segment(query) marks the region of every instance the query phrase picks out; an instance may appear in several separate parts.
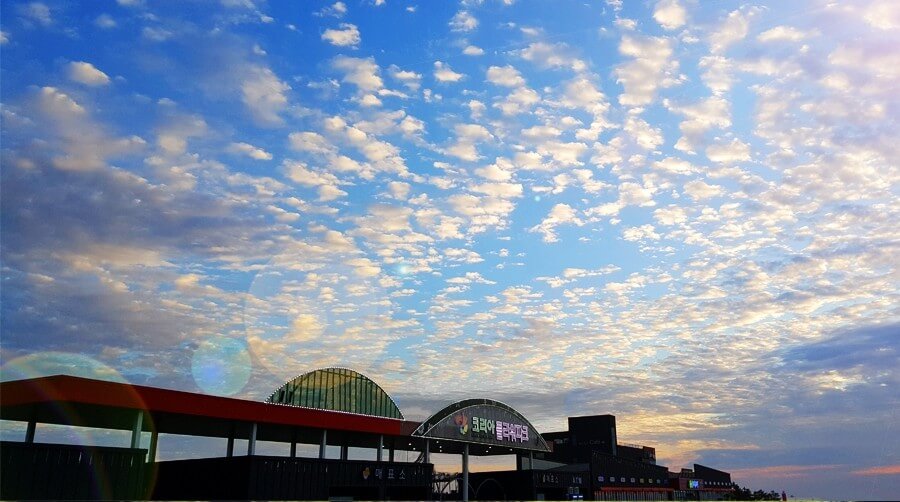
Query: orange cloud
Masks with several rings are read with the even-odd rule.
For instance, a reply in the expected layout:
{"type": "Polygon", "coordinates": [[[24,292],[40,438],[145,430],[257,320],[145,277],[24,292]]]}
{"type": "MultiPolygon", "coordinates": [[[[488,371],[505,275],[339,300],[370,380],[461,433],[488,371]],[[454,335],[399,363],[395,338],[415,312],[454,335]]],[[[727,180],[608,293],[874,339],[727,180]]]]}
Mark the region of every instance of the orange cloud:
{"type": "Polygon", "coordinates": [[[802,478],[813,472],[835,469],[843,466],[839,464],[829,464],[825,465],[787,465],[740,469],[731,470],[732,478],[756,477],[760,476],[778,479],[802,478]]]}
{"type": "Polygon", "coordinates": [[[866,476],[879,475],[896,475],[900,474],[900,465],[888,465],[884,466],[880,466],[872,467],[860,470],[852,471],[851,474],[858,475],[866,476]]]}

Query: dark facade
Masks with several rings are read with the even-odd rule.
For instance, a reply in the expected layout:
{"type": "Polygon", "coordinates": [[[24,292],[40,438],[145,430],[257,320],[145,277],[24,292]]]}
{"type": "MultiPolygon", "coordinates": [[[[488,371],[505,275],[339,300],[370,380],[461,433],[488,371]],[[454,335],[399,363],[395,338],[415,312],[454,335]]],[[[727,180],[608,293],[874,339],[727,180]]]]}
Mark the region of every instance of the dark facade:
{"type": "MultiPolygon", "coordinates": [[[[656,465],[656,450],[652,447],[618,443],[614,415],[597,416],[569,417],[569,430],[542,434],[553,451],[546,453],[534,453],[532,457],[519,456],[519,468],[531,468],[541,472],[575,471],[580,473],[584,482],[579,491],[585,499],[602,500],[722,500],[731,489],[730,473],[695,464],[694,470],[683,470],[679,473],[672,473],[664,466],[656,465]]],[[[564,493],[565,498],[576,498],[570,489],[564,493]]],[[[495,479],[503,479],[499,473],[493,473],[495,479]]]]}

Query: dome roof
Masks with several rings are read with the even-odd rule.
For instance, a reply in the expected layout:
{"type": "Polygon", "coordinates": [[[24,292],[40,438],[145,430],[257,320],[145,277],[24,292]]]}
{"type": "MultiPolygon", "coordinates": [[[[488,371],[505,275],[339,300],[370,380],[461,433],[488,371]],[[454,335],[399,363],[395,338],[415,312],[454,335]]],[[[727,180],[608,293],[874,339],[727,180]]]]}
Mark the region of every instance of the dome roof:
{"type": "Polygon", "coordinates": [[[315,370],[301,375],[285,383],[268,398],[266,402],[319,409],[337,411],[389,418],[404,419],[403,415],[391,397],[376,383],[361,373],[345,368],[332,367],[315,370]]]}

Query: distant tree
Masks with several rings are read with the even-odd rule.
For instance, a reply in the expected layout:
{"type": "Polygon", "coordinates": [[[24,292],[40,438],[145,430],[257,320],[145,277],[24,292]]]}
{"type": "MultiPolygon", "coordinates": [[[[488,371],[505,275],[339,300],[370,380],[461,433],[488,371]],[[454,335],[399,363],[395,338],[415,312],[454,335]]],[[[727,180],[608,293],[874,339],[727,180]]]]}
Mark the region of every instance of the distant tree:
{"type": "Polygon", "coordinates": [[[777,501],[781,500],[780,495],[775,491],[766,492],[762,490],[751,491],[750,489],[742,487],[733,482],[732,484],[733,492],[726,494],[725,500],[758,501],[777,501]]]}

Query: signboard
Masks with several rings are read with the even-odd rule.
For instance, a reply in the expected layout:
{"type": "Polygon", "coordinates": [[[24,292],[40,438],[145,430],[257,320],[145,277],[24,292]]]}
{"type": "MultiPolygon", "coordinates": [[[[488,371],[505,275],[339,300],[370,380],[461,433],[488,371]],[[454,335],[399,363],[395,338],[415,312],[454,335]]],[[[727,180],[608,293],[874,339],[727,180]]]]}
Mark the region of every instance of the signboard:
{"type": "Polygon", "coordinates": [[[420,434],[432,438],[456,440],[466,442],[541,451],[548,451],[546,444],[538,432],[534,430],[528,421],[507,407],[489,404],[483,402],[449,410],[442,416],[436,415],[423,424],[424,429],[420,434]]]}

